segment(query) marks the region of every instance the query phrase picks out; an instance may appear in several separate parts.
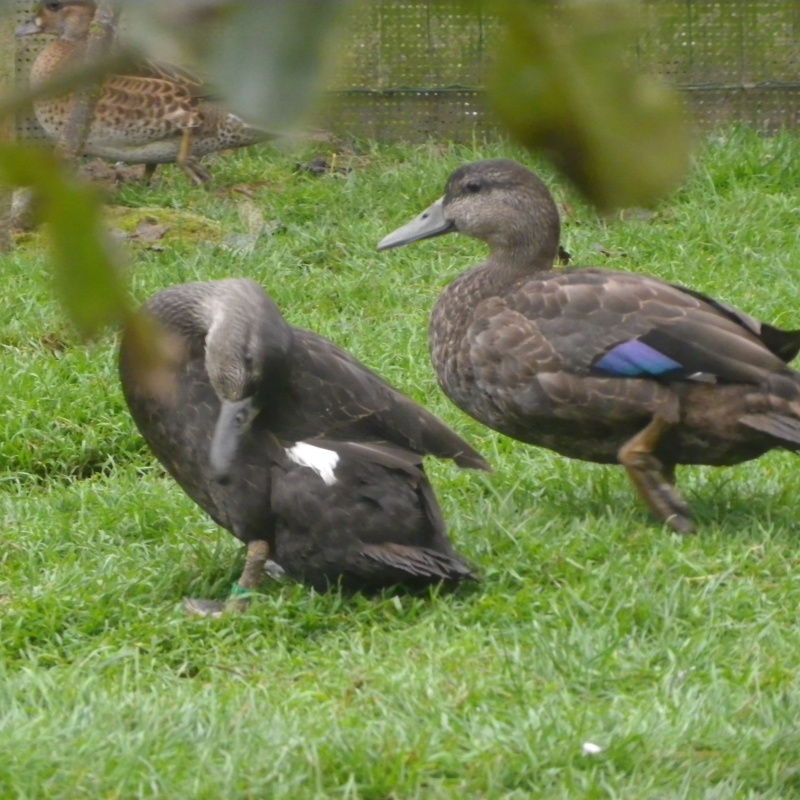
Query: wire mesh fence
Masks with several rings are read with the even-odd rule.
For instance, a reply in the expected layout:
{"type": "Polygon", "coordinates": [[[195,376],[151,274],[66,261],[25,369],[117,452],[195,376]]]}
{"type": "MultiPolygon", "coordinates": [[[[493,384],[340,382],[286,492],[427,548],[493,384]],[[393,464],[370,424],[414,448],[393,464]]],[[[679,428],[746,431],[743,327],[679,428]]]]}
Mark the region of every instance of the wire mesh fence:
{"type": "Polygon", "coordinates": [[[693,116],[701,128],[707,129],[740,120],[768,133],[783,127],[796,128],[800,122],[800,2],[792,0],[649,0],[643,4],[647,23],[638,44],[637,55],[640,68],[660,74],[684,92],[693,116]]]}
{"type": "MultiPolygon", "coordinates": [[[[367,0],[355,6],[338,47],[344,61],[320,114],[320,122],[338,134],[382,140],[420,141],[433,138],[459,141],[496,134],[499,130],[482,90],[483,77],[501,41],[501,27],[487,2],[483,10],[471,11],[459,0],[367,0]]],[[[645,23],[632,55],[641,70],[661,74],[684,93],[692,116],[702,131],[739,120],[766,132],[800,125],[800,0],[638,0],[645,23]]],[[[17,81],[24,81],[43,37],[34,37],[17,41],[17,81]]],[[[25,137],[41,135],[33,117],[22,115],[18,121],[18,132],[25,137]]],[[[19,22],[31,13],[34,0],[18,0],[16,11],[19,22]]]]}

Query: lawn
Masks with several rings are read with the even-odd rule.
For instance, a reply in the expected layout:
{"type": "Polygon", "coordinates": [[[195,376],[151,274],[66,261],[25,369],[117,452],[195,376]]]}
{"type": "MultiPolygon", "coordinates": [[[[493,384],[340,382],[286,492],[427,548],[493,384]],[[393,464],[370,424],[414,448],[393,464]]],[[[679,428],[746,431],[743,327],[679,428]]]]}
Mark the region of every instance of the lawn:
{"type": "Polygon", "coordinates": [[[509,145],[392,147],[358,143],[349,176],[316,176],[295,166],[332,149],[321,145],[293,151],[266,147],[218,159],[211,190],[196,189],[174,168],[163,169],[152,188],[128,182],[110,196],[109,226],[131,231],[145,218],[170,227],[159,237],[129,242],[128,279],[139,301],[172,283],[244,275],[262,282],[292,321],[331,337],[450,423],[492,461],[495,474],[474,474],[445,463],[428,463],[456,544],[484,575],[483,584],[447,595],[350,598],[269,580],[247,614],[215,620],[186,618],[180,602],[187,595],[222,599],[241,568],[242,554],[234,538],[214,525],[155,464],[127,414],[115,372],[116,333],[85,344],[72,331],[51,291],[44,236],[32,233],[2,262],[0,455],[0,794],[4,798],[393,798],[784,798],[800,794],[800,532],[797,525],[800,462],[779,451],[736,469],[680,469],[678,482],[698,517],[698,535],[682,539],[653,522],[619,468],[583,464],[508,440],[467,418],[438,391],[427,354],[426,321],[437,294],[461,269],[483,258],[481,244],[454,235],[378,255],[376,241],[438,198],[449,172],[464,161],[507,154],[538,168],[563,208],[565,245],[575,262],[648,273],[693,286],[782,327],[800,327],[798,243],[800,136],[785,134],[768,140],[740,129],[708,139],[685,186],[652,214],[633,213],[602,221],[550,168],[509,145]]]}

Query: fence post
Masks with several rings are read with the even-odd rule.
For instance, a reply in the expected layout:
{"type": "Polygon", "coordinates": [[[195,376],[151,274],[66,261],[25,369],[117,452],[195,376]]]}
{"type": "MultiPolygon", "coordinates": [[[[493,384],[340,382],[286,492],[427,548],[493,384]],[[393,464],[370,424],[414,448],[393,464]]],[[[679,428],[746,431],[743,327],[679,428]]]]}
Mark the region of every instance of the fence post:
{"type": "MultiPolygon", "coordinates": [[[[15,84],[16,45],[14,35],[15,15],[7,11],[0,15],[0,95],[4,95],[13,91],[15,84]]],[[[11,241],[8,226],[11,209],[11,190],[7,187],[0,185],[0,253],[10,249],[11,241]]],[[[0,117],[0,142],[10,141],[14,136],[15,120],[13,116],[0,117]]]]}

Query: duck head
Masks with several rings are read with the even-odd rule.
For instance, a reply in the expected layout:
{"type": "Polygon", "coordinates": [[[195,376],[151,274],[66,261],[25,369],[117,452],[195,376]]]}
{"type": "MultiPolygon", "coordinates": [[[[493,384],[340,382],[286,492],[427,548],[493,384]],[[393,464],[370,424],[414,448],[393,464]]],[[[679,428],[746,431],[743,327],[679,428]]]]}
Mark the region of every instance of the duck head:
{"type": "Polygon", "coordinates": [[[292,333],[277,307],[258,284],[248,280],[224,282],[227,290],[209,301],[209,324],[205,340],[205,364],[210,383],[220,401],[220,412],[214,429],[209,455],[209,461],[214,478],[222,484],[230,480],[241,442],[259,413],[269,401],[270,392],[281,385],[288,368],[287,356],[291,343],[292,333]]]}
{"type": "Polygon", "coordinates": [[[57,36],[62,40],[78,42],[86,40],[97,4],[88,0],[60,0],[51,2],[42,2],[37,6],[34,17],[18,27],[15,32],[16,37],[39,34],[49,34],[57,36]]]}
{"type": "Polygon", "coordinates": [[[378,245],[379,251],[452,232],[460,232],[486,242],[494,253],[508,258],[523,259],[529,267],[550,268],[558,252],[560,225],[557,207],[548,189],[536,175],[525,167],[509,159],[489,159],[462,166],[450,176],[443,196],[410,222],[386,236],[378,245]]]}

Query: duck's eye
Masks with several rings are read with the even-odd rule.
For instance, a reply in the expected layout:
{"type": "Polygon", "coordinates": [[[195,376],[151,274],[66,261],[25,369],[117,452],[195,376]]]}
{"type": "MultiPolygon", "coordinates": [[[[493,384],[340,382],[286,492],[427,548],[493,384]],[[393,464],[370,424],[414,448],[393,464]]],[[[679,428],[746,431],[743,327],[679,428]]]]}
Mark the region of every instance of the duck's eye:
{"type": "Polygon", "coordinates": [[[470,180],[466,185],[466,190],[471,193],[476,193],[480,191],[482,187],[480,182],[476,180],[470,180]]]}
{"type": "Polygon", "coordinates": [[[55,12],[60,10],[62,6],[62,2],[49,2],[44,4],[47,10],[55,12]]]}

